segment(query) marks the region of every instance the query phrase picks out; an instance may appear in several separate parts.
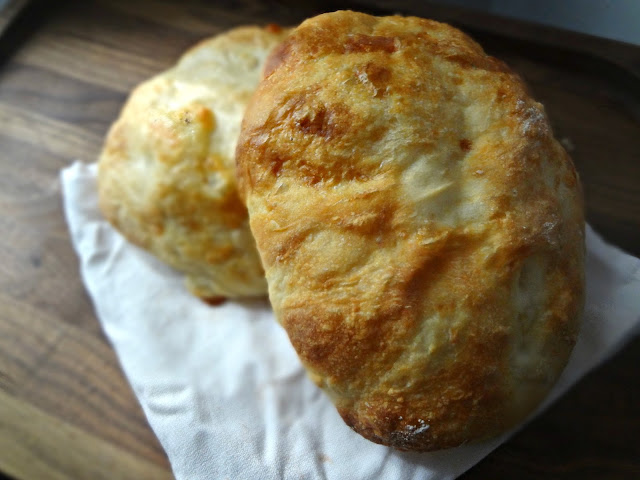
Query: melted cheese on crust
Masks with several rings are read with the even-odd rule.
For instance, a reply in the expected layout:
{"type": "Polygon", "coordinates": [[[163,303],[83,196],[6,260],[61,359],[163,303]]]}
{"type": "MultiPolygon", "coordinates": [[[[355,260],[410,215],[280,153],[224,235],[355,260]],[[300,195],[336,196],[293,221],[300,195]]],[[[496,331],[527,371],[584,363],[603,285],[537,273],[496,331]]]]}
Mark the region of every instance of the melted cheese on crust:
{"type": "Polygon", "coordinates": [[[221,297],[257,296],[266,294],[266,281],[249,227],[246,208],[238,195],[235,174],[235,148],[246,104],[257,86],[267,54],[286,36],[288,30],[274,28],[242,27],[202,42],[187,52],[173,68],[149,80],[135,89],[109,132],[99,162],[99,183],[100,205],[105,217],[132,242],[150,251],[187,276],[187,285],[195,295],[212,300],[221,297]]]}

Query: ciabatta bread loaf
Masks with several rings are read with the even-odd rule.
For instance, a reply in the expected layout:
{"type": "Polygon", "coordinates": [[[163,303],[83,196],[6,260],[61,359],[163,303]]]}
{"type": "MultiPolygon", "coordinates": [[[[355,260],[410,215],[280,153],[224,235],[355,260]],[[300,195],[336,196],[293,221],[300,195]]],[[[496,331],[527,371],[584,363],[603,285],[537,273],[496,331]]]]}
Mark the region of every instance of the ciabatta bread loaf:
{"type": "Polygon", "coordinates": [[[272,307],[312,378],[325,390],[348,425],[370,440],[401,449],[425,451],[450,447],[498,434],[526,417],[544,398],[564,368],[576,339],[583,300],[584,219],[580,184],[570,157],[554,138],[542,105],[532,99],[521,79],[502,62],[485,54],[480,46],[456,28],[429,20],[396,16],[380,18],[352,12],[335,12],[304,21],[271,55],[261,83],[246,112],[237,151],[239,186],[248,208],[251,228],[265,269],[272,307]]]}
{"type": "Polygon", "coordinates": [[[187,284],[196,295],[211,300],[221,298],[266,295],[266,283],[253,238],[250,234],[246,209],[238,195],[235,177],[235,148],[245,107],[259,80],[267,54],[286,36],[287,31],[279,28],[241,27],[202,42],[187,52],[173,68],[151,79],[135,89],[109,133],[99,161],[99,183],[100,205],[105,217],[132,242],[148,250],[187,276],[187,284]]]}

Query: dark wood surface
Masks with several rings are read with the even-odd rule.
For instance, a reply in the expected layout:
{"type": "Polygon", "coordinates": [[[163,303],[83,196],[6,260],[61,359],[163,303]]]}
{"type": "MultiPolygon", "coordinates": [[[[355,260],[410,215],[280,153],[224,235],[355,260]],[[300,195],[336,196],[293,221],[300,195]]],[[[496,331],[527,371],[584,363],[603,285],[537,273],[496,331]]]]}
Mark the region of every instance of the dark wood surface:
{"type": "Polygon", "coordinates": [[[30,0],[7,0],[2,9],[0,9],[0,35],[12,22],[16,17],[28,4],[30,0]]]}
{"type": "MultiPolygon", "coordinates": [[[[0,350],[0,472],[18,479],[109,478],[171,478],[169,465],[121,372],[116,357],[102,333],[80,279],[61,209],[58,171],[73,160],[95,161],[106,131],[133,86],[172,64],[184,49],[202,38],[240,24],[277,22],[292,25],[313,14],[355,3],[313,2],[303,7],[292,1],[195,2],[106,0],[77,2],[33,2],[0,38],[0,350]]],[[[545,103],[556,132],[571,151],[585,186],[589,222],[610,241],[639,256],[640,250],[640,48],[455,9],[428,6],[418,2],[356,2],[362,11],[412,13],[452,22],[474,35],[488,50],[506,60],[527,79],[536,97],[545,103]]],[[[544,414],[466,474],[463,478],[566,478],[640,478],[640,388],[637,367],[640,363],[640,341],[635,339],[605,365],[596,370],[544,414]]]]}

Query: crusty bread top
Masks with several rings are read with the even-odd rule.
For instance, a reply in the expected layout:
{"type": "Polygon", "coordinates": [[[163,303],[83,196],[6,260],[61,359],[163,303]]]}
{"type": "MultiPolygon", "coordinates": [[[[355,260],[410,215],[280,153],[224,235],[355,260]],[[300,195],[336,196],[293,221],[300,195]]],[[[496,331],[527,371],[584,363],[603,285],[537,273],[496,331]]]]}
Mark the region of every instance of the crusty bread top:
{"type": "Polygon", "coordinates": [[[287,30],[272,27],[241,27],[202,42],[185,53],[175,67],[149,80],[135,89],[109,133],[99,163],[99,184],[100,206],[107,219],[131,241],[147,249],[177,269],[186,273],[190,290],[204,298],[266,295],[266,282],[249,228],[246,209],[238,195],[235,177],[235,148],[245,107],[259,80],[267,54],[285,37],[287,30]]]}
{"type": "Polygon", "coordinates": [[[583,293],[584,220],[580,185],[570,158],[554,138],[542,106],[531,98],[520,78],[459,30],[431,20],[395,16],[379,18],[352,12],[335,12],[304,21],[270,56],[265,75],[246,112],[237,152],[239,186],[249,211],[251,227],[267,274],[271,304],[312,378],[330,395],[347,424],[369,439],[401,449],[426,451],[453,446],[497,434],[520,420],[542,400],[565,366],[578,332],[583,293]]]}

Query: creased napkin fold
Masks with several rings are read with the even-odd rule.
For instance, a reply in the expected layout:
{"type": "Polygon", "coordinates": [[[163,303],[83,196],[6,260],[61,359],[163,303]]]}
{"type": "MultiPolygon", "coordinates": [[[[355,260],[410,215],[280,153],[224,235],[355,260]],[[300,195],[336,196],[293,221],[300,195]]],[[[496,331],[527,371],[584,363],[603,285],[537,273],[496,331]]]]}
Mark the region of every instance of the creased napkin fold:
{"type": "MultiPolygon", "coordinates": [[[[168,455],[177,479],[451,479],[460,475],[505,441],[513,432],[487,442],[429,454],[403,453],[369,442],[350,430],[342,421],[327,397],[309,381],[283,329],[275,322],[267,301],[229,302],[217,307],[207,306],[185,291],[181,276],[145,252],[127,243],[99,214],[96,190],[96,166],[77,162],[61,172],[65,211],[73,243],[80,260],[83,280],[93,300],[99,321],[116,351],[124,371],[152,427],[168,455]]],[[[591,369],[615,352],[640,326],[640,261],[604,243],[591,229],[587,227],[587,301],[582,329],[569,365],[540,411],[555,400],[591,369]]]]}

